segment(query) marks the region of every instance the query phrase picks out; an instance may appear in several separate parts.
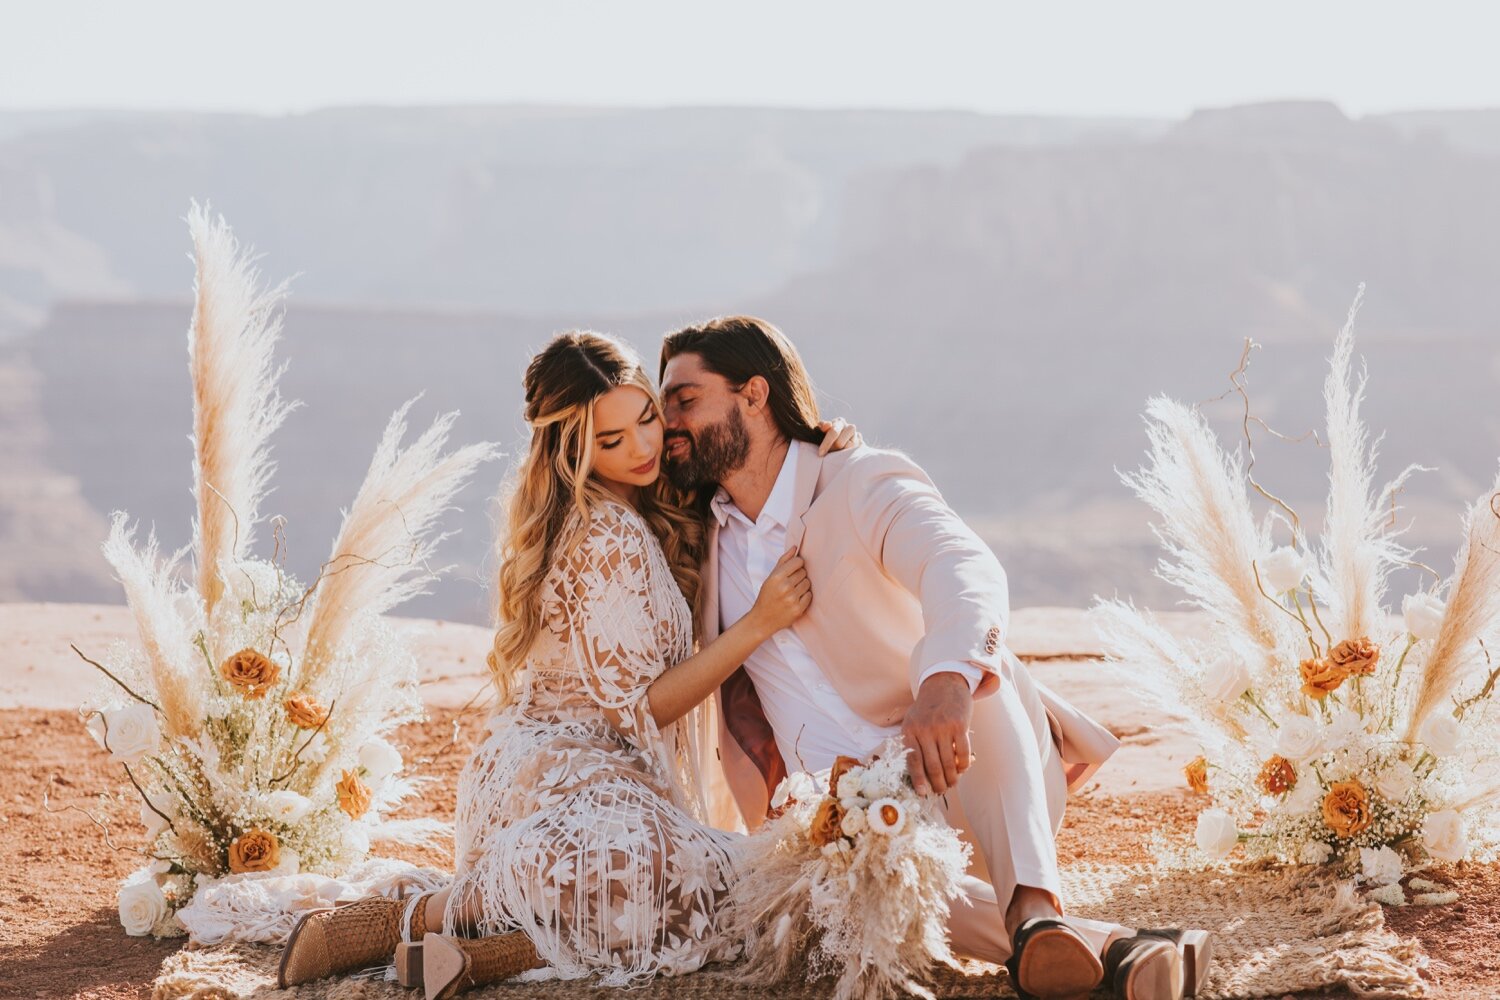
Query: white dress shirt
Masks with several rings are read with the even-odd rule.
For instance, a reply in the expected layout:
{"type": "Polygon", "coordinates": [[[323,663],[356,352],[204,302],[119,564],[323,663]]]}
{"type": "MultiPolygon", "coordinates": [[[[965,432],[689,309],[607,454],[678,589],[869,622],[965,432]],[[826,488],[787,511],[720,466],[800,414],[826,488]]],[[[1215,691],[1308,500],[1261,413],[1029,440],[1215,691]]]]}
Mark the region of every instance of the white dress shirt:
{"type": "MultiPolygon", "coordinates": [[[[782,629],[749,656],[745,664],[789,772],[830,768],[838,755],[866,758],[888,737],[898,734],[901,727],[874,725],[857,714],[844,702],[792,628],[782,629]]],[[[751,610],[761,587],[786,549],[786,528],[793,515],[794,476],[797,463],[791,449],[816,447],[808,443],[793,441],[760,515],[753,523],[721,487],[711,503],[719,528],[717,544],[720,628],[727,628],[751,610]]],[[[932,674],[952,671],[964,676],[973,692],[984,674],[976,664],[953,661],[934,664],[922,673],[918,684],[932,674]]]]}

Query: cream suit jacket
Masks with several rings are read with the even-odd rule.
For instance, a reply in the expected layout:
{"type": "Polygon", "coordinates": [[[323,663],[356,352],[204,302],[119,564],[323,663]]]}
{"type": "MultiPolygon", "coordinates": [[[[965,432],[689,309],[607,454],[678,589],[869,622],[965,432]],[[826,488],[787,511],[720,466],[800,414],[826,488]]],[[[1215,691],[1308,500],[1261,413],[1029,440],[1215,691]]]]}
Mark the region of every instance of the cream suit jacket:
{"type": "MultiPolygon", "coordinates": [[[[875,725],[898,725],[914,702],[916,680],[927,666],[947,661],[971,661],[986,673],[974,696],[993,694],[1000,682],[1000,663],[1010,659],[1013,669],[1025,669],[1007,646],[1009,607],[1005,572],[987,545],[949,508],[925,473],[903,454],[862,446],[818,457],[814,449],[796,448],[795,498],[786,540],[804,556],[813,590],[812,607],[791,627],[844,701],[859,715],[875,725]]],[[[783,760],[747,674],[741,667],[717,692],[719,757],[730,792],[747,827],[754,830],[765,818],[771,791],[785,774],[783,760]]],[[[1084,783],[1119,745],[1116,737],[1041,684],[1037,685],[1072,790],[1084,783]]],[[[702,578],[701,633],[705,644],[719,635],[717,524],[711,520],[702,578]]],[[[973,767],[1003,766],[1003,762],[975,760],[973,767]]]]}

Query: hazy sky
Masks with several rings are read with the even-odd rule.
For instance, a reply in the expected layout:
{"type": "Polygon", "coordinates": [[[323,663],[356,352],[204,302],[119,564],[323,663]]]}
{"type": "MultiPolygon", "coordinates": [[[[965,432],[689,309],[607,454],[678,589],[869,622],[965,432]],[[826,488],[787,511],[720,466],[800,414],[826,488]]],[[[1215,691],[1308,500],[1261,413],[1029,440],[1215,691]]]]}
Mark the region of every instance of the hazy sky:
{"type": "Polygon", "coordinates": [[[1413,108],[1500,106],[1500,64],[1493,55],[1500,32],[1500,5],[1486,1],[1262,0],[1232,4],[1200,0],[1044,0],[1034,3],[857,0],[770,0],[733,4],[719,0],[539,0],[535,3],[365,0],[261,0],[231,4],[200,0],[8,2],[0,16],[0,108],[180,108],[280,113],[333,105],[527,102],[626,105],[755,105],[825,107],[958,108],[995,112],[1178,117],[1197,107],[1286,98],[1331,98],[1352,115],[1413,108]]]}

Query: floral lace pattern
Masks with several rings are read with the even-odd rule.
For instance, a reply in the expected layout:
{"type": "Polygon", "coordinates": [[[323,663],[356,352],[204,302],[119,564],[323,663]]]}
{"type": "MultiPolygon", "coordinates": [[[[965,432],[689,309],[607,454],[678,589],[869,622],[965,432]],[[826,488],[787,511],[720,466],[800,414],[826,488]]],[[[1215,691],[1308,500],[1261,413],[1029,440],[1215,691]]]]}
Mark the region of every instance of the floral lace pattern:
{"type": "Polygon", "coordinates": [[[543,592],[544,621],[510,703],[490,720],[490,736],[477,749],[460,778],[456,824],[456,877],[444,927],[451,932],[459,915],[477,916],[479,933],[500,933],[520,927],[531,936],[541,956],[562,978],[575,978],[601,971],[606,985],[623,985],[657,974],[689,973],[707,962],[735,958],[740,946],[719,935],[716,914],[732,883],[741,836],[708,827],[695,765],[697,721],[692,715],[658,731],[646,700],[649,683],[692,653],[691,612],[650,529],[630,507],[612,501],[596,506],[577,546],[554,559],[543,592]]]}

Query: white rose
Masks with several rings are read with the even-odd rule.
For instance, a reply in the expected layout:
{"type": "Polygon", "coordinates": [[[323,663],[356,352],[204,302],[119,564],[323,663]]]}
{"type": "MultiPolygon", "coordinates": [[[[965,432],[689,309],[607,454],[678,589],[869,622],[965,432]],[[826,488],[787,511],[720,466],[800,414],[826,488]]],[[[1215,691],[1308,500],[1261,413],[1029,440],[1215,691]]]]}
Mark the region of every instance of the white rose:
{"type": "Polygon", "coordinates": [[[1238,831],[1234,818],[1222,809],[1213,808],[1205,810],[1199,814],[1195,832],[1195,840],[1200,850],[1211,859],[1222,859],[1230,853],[1238,842],[1238,831]]]}
{"type": "Polygon", "coordinates": [[[1248,691],[1251,685],[1251,678],[1247,667],[1239,657],[1230,655],[1218,659],[1207,668],[1203,680],[1204,692],[1213,700],[1224,703],[1231,703],[1236,701],[1248,691]]]}
{"type": "Polygon", "coordinates": [[[852,838],[857,836],[866,829],[867,825],[865,813],[862,809],[856,807],[845,811],[840,828],[844,835],[852,838]]]}
{"type": "Polygon", "coordinates": [[[1445,604],[1432,594],[1424,592],[1405,596],[1402,602],[1403,615],[1408,632],[1419,640],[1432,640],[1437,637],[1445,611],[1445,604]]]}
{"type": "Polygon", "coordinates": [[[128,936],[145,936],[162,920],[168,915],[169,906],[165,896],[155,879],[146,869],[135,874],[122,885],[118,898],[119,920],[128,936]]]}
{"type": "Polygon", "coordinates": [[[1360,862],[1362,875],[1367,883],[1377,886],[1389,885],[1400,881],[1403,868],[1401,858],[1389,846],[1383,846],[1377,849],[1360,847],[1360,862]]]}
{"type": "Polygon", "coordinates": [[[861,794],[868,799],[893,798],[900,796],[904,790],[903,777],[906,773],[904,761],[897,761],[893,765],[877,766],[866,771],[861,780],[861,794]]]}
{"type": "Polygon", "coordinates": [[[1453,810],[1443,810],[1429,815],[1424,822],[1422,832],[1424,846],[1433,857],[1443,861],[1460,861],[1467,855],[1469,848],[1462,818],[1453,810]]]}
{"type": "Polygon", "coordinates": [[[272,875],[296,875],[300,870],[300,856],[298,852],[282,845],[279,852],[278,865],[270,871],[272,875]]]}
{"type": "Polygon", "coordinates": [[[1282,721],[1277,731],[1275,747],[1276,754],[1289,760],[1300,761],[1316,755],[1319,748],[1319,729],[1312,719],[1301,715],[1290,715],[1282,721]]]}
{"type": "Polygon", "coordinates": [[[1418,738],[1435,757],[1450,757],[1457,751],[1461,735],[1461,723],[1450,714],[1439,714],[1428,717],[1419,729],[1418,738]]]}
{"type": "Polygon", "coordinates": [[[382,739],[376,739],[362,747],[359,753],[359,763],[373,780],[378,782],[401,770],[404,764],[401,754],[394,746],[382,739]]]}
{"type": "Polygon", "coordinates": [[[1375,783],[1375,789],[1384,799],[1393,804],[1399,804],[1405,801],[1415,787],[1416,779],[1412,770],[1404,764],[1396,763],[1382,771],[1375,783]]]}
{"type": "Polygon", "coordinates": [[[840,777],[835,797],[841,799],[854,799],[861,797],[861,781],[864,771],[862,767],[854,767],[840,777]]]}
{"type": "Polygon", "coordinates": [[[1267,591],[1273,595],[1280,595],[1299,587],[1307,573],[1307,563],[1305,555],[1291,547],[1283,546],[1275,550],[1259,562],[1260,577],[1267,591]]]}
{"type": "Polygon", "coordinates": [[[146,839],[148,844],[153,843],[168,826],[168,821],[162,816],[175,817],[177,801],[173,795],[153,795],[148,792],[140,805],[140,817],[143,825],[146,829],[146,839]]]}
{"type": "Polygon", "coordinates": [[[104,738],[113,757],[124,764],[136,764],[143,757],[155,752],[159,745],[160,734],[154,711],[150,706],[137,702],[132,702],[121,707],[103,711],[104,738]]]}
{"type": "Polygon", "coordinates": [[[1304,844],[1299,852],[1299,860],[1302,864],[1311,865],[1320,865],[1326,863],[1332,855],[1332,848],[1327,844],[1320,841],[1313,841],[1304,844]]]}
{"type": "Polygon", "coordinates": [[[269,819],[291,825],[301,822],[311,810],[313,804],[308,798],[296,792],[283,789],[271,793],[263,797],[261,806],[269,819]]]}

